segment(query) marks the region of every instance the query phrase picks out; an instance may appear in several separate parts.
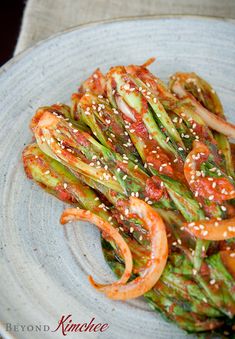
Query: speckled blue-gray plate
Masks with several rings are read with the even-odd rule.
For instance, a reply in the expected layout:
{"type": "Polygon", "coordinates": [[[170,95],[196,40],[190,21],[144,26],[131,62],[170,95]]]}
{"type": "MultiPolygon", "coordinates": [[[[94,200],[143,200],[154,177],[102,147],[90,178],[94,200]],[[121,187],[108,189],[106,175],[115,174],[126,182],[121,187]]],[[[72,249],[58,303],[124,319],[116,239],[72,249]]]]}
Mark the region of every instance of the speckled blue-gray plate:
{"type": "Polygon", "coordinates": [[[98,231],[89,224],[70,225],[63,228],[58,221],[64,205],[43,191],[25,177],[21,161],[21,151],[32,138],[28,125],[31,117],[38,106],[58,102],[68,102],[71,94],[83,80],[98,66],[105,72],[111,65],[134,63],[142,63],[150,57],[157,56],[157,62],[150,68],[165,80],[174,71],[195,71],[212,83],[222,99],[227,116],[232,120],[235,103],[235,26],[233,22],[206,18],[179,17],[171,18],[131,20],[89,25],[60,34],[37,45],[11,61],[3,67],[0,73],[0,200],[0,223],[0,310],[1,330],[6,338],[51,338],[62,337],[62,333],[40,332],[26,332],[19,328],[17,332],[6,332],[6,323],[28,325],[48,324],[54,330],[62,314],[73,314],[73,322],[86,322],[95,317],[95,322],[109,323],[109,329],[105,332],[97,334],[67,334],[71,338],[83,338],[87,337],[117,339],[132,336],[136,338],[187,338],[186,334],[174,325],[166,322],[157,314],[151,311],[142,299],[127,302],[117,302],[109,300],[94,290],[87,282],[87,275],[92,274],[99,281],[108,281],[115,279],[102,258],[98,231]]]}

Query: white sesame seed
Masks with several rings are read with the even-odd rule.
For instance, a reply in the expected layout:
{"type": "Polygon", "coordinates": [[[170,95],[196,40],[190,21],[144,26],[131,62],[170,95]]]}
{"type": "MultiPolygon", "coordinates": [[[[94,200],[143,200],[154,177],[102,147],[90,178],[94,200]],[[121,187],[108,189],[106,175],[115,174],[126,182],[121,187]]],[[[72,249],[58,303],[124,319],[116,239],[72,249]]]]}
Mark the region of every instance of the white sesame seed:
{"type": "Polygon", "coordinates": [[[193,227],[195,224],[195,222],[192,222],[188,224],[189,227],[193,227]]]}
{"type": "Polygon", "coordinates": [[[216,167],[214,167],[209,170],[209,171],[214,172],[216,171],[216,167]]]}

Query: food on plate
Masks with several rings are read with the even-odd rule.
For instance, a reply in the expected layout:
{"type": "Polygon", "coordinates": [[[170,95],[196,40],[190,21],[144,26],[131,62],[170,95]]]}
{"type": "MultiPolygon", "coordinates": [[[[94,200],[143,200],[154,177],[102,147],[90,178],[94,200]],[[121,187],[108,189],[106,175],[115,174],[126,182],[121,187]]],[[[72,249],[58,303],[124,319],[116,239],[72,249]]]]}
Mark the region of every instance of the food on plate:
{"type": "Polygon", "coordinates": [[[188,332],[213,332],[231,336],[235,329],[235,199],[234,148],[228,137],[235,137],[235,126],[226,121],[222,105],[215,91],[205,80],[193,73],[177,73],[171,76],[168,86],[146,68],[155,60],[151,59],[142,65],[114,66],[105,75],[98,69],[81,85],[76,93],[72,94],[71,105],[56,104],[39,108],[29,124],[34,137],[33,143],[27,146],[23,152],[23,161],[26,174],[48,192],[72,206],[62,213],[61,224],[78,220],[89,221],[100,229],[102,248],[106,261],[118,278],[114,283],[102,284],[89,277],[91,285],[111,299],[124,300],[143,296],[152,308],[188,332]]]}

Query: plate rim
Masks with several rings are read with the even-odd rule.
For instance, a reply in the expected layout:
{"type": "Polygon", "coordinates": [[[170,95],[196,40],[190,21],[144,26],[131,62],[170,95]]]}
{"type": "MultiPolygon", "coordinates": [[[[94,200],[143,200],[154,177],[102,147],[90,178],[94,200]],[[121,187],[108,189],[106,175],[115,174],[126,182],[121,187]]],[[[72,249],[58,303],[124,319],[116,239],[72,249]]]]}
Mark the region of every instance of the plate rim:
{"type": "Polygon", "coordinates": [[[31,51],[44,44],[58,37],[65,35],[70,32],[84,30],[104,25],[121,22],[130,22],[150,20],[154,20],[158,21],[164,19],[194,19],[204,21],[211,21],[224,22],[229,23],[235,26],[235,19],[228,18],[221,16],[196,15],[186,14],[163,14],[159,15],[154,15],[132,16],[125,16],[113,19],[99,20],[95,21],[91,21],[84,24],[76,25],[53,34],[46,38],[40,40],[31,46],[23,50],[15,55],[0,67],[0,76],[8,71],[9,68],[16,63],[24,58],[24,56],[31,52],[31,51]]]}
{"type": "MultiPolygon", "coordinates": [[[[232,24],[235,28],[235,17],[234,19],[221,16],[196,15],[186,14],[171,14],[173,15],[165,14],[160,15],[154,15],[132,16],[126,16],[113,19],[100,20],[87,22],[88,23],[73,26],[67,29],[65,29],[53,34],[46,38],[39,41],[15,55],[0,67],[0,77],[8,71],[12,66],[20,61],[32,51],[36,49],[40,46],[56,38],[61,37],[66,34],[71,32],[78,31],[93,29],[100,26],[105,25],[112,24],[120,22],[130,22],[141,21],[154,20],[158,21],[166,19],[181,19],[179,20],[189,19],[201,21],[212,21],[221,22],[232,24]]],[[[7,339],[16,339],[15,335],[5,330],[3,322],[0,319],[0,335],[7,339]]]]}

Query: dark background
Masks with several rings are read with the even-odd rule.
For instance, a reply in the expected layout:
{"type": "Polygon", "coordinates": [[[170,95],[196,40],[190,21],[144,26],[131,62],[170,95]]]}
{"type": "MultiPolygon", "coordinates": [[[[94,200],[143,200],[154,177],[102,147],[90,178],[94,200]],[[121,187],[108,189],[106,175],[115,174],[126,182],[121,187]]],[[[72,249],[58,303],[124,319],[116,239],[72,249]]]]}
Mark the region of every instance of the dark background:
{"type": "Polygon", "coordinates": [[[2,65],[12,57],[20,29],[22,18],[23,11],[25,4],[26,0],[0,0],[0,66],[2,65]]]}

